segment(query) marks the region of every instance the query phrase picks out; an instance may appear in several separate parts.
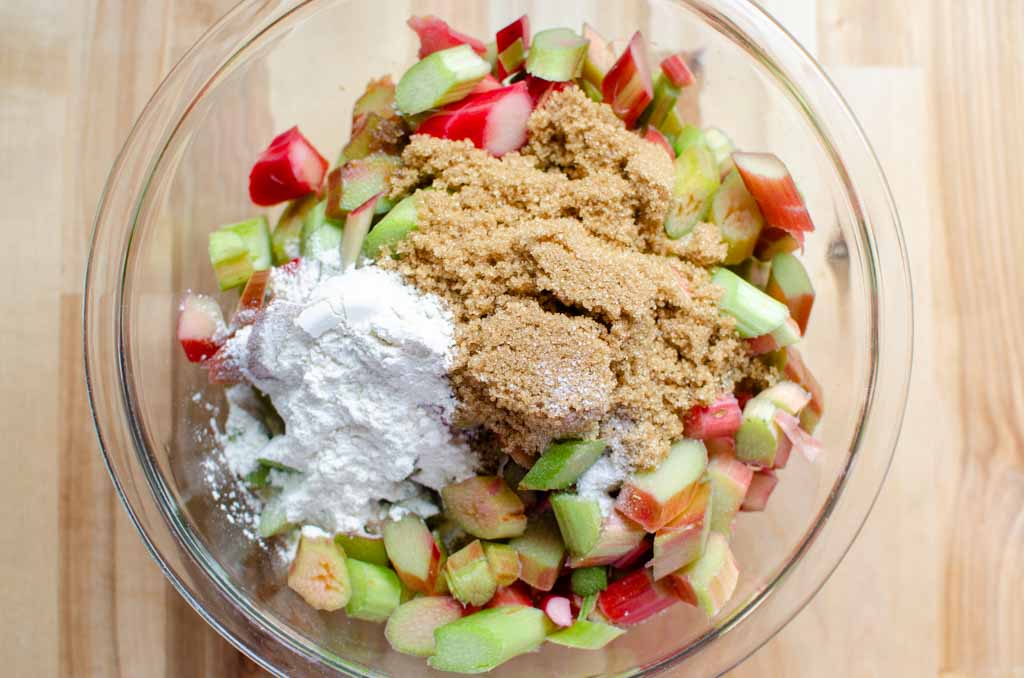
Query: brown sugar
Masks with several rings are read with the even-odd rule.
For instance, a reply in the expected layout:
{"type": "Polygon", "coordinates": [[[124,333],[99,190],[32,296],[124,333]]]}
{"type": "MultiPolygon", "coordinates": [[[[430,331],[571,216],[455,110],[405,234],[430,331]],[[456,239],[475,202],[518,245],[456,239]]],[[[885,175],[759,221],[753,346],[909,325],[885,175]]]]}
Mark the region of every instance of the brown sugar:
{"type": "Polygon", "coordinates": [[[663,150],[626,130],[607,106],[594,103],[575,87],[551,95],[529,120],[530,141],[521,151],[497,159],[469,144],[415,135],[403,153],[403,167],[392,179],[393,196],[422,187],[417,229],[395,247],[397,258],[380,260],[422,290],[447,299],[457,320],[457,357],[450,376],[460,404],[461,424],[488,428],[516,458],[537,455],[551,439],[600,435],[628,462],[640,468],[655,465],[682,431],[682,416],[691,406],[707,403],[745,378],[764,383],[775,377],[761,362],[750,358],[730,319],[718,313],[717,293],[706,267],[722,260],[726,251],[713,225],[700,224],[686,240],[668,241],[662,226],[671,198],[673,165],[663,150]]]}

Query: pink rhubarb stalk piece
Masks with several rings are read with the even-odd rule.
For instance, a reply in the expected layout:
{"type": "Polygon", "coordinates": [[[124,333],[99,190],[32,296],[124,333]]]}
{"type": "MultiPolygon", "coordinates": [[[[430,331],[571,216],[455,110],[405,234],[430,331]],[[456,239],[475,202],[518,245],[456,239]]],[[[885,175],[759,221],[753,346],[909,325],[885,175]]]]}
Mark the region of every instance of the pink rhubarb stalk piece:
{"type": "Polygon", "coordinates": [[[624,122],[630,128],[653,98],[653,86],[646,54],[647,50],[645,40],[640,32],[636,32],[623,53],[607,73],[602,81],[602,91],[605,101],[610,104],[613,110],[624,122]]]}
{"type": "Polygon", "coordinates": [[[661,69],[665,76],[674,87],[679,88],[685,87],[690,85],[695,81],[695,77],[688,65],[683,54],[675,54],[664,59],[660,64],[661,69]]]}
{"type": "Polygon", "coordinates": [[[754,473],[740,510],[747,512],[756,512],[764,510],[770,496],[778,482],[778,478],[774,471],[768,469],[764,469],[754,473]]]}
{"type": "Polygon", "coordinates": [[[822,451],[822,445],[816,438],[802,429],[798,420],[792,415],[778,408],[775,414],[775,420],[784,434],[790,441],[793,447],[800,451],[809,462],[814,462],[822,451]]]}
{"type": "Polygon", "coordinates": [[[525,82],[532,101],[535,108],[541,107],[550,95],[555,92],[560,91],[568,87],[571,83],[567,81],[550,81],[528,74],[527,74],[523,82],[525,82]]]}
{"type": "Polygon", "coordinates": [[[652,546],[651,541],[645,537],[639,544],[630,551],[611,563],[612,567],[624,570],[629,569],[643,558],[651,550],[652,546]]]}
{"type": "Polygon", "coordinates": [[[495,39],[497,58],[498,79],[503,81],[509,76],[523,69],[529,47],[530,37],[529,17],[525,14],[497,32],[495,39]]]}
{"type": "Polygon", "coordinates": [[[754,198],[768,226],[788,232],[802,244],[805,232],[814,231],[814,226],[806,207],[787,168],[781,160],[774,154],[734,152],[732,158],[748,190],[754,198]]]}
{"type": "Polygon", "coordinates": [[[469,139],[477,147],[486,150],[497,157],[520,148],[526,141],[526,123],[533,109],[533,103],[525,83],[520,82],[510,86],[470,96],[459,102],[451,104],[426,120],[417,128],[417,133],[452,140],[469,139]]]}
{"type": "Polygon", "coordinates": [[[786,360],[784,368],[784,373],[787,379],[794,381],[811,394],[811,401],[800,415],[801,426],[808,432],[813,432],[824,411],[824,398],[821,386],[803,360],[801,355],[797,349],[791,346],[786,349],[786,360]]]}
{"type": "Polygon", "coordinates": [[[675,160],[675,152],[672,145],[671,145],[666,137],[656,127],[647,127],[644,133],[643,138],[662,147],[671,159],[675,160]]]}
{"type": "Polygon", "coordinates": [[[487,608],[515,605],[524,606],[534,606],[529,590],[525,584],[518,581],[506,587],[499,587],[492,598],[486,605],[487,608]]]}
{"type": "Polygon", "coordinates": [[[589,41],[581,73],[581,78],[600,90],[605,76],[615,63],[615,56],[607,40],[588,24],[584,23],[582,29],[582,37],[589,41]]]}
{"type": "Polygon", "coordinates": [[[542,601],[541,608],[550,620],[560,627],[567,627],[573,624],[574,618],[572,611],[571,602],[569,598],[563,596],[553,595],[549,595],[542,601]]]}
{"type": "Polygon", "coordinates": [[[678,599],[667,587],[654,581],[650,570],[645,568],[631,573],[609,585],[598,597],[598,608],[611,624],[620,625],[631,625],[641,622],[676,603],[678,599]]]}
{"type": "Polygon", "coordinates": [[[297,127],[292,128],[274,138],[268,148],[261,153],[249,175],[249,196],[255,205],[269,206],[304,196],[319,190],[329,164],[299,131],[297,127]]]}
{"type": "Polygon", "coordinates": [[[491,75],[488,75],[482,80],[470,91],[469,96],[476,94],[480,94],[499,89],[501,89],[502,86],[498,79],[491,75]]]}
{"type": "Polygon", "coordinates": [[[737,400],[733,394],[725,394],[717,398],[711,405],[704,407],[695,407],[690,410],[684,419],[684,433],[686,437],[704,440],[714,438],[734,436],[741,426],[742,413],[737,400]]]}
{"type": "Polygon", "coordinates": [[[643,544],[645,533],[643,528],[622,516],[618,511],[612,511],[604,520],[597,545],[587,555],[577,558],[570,558],[569,564],[570,568],[577,568],[607,565],[621,561],[641,548],[646,549],[647,545],[643,544]]]}
{"type": "Polygon", "coordinates": [[[467,43],[479,56],[484,56],[487,51],[486,45],[478,39],[455,30],[440,18],[432,15],[410,17],[407,21],[407,25],[416,32],[420,40],[420,48],[418,56],[420,60],[435,52],[467,43]]]}
{"type": "Polygon", "coordinates": [[[177,335],[188,360],[195,363],[201,362],[210,358],[219,350],[221,342],[217,341],[217,336],[225,327],[223,315],[220,307],[214,299],[204,295],[189,293],[184,299],[180,308],[177,330],[177,335]]]}
{"type": "Polygon", "coordinates": [[[269,281],[270,269],[254,271],[246,283],[239,300],[234,317],[234,322],[239,325],[245,325],[252,324],[256,320],[258,313],[264,306],[266,290],[269,281]]]}

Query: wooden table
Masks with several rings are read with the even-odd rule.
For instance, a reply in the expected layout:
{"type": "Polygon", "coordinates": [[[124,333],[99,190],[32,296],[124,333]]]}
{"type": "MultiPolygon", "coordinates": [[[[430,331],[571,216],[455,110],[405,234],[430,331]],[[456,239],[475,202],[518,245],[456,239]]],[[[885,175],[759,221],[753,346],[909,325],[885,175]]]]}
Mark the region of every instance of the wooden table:
{"type": "MultiPolygon", "coordinates": [[[[822,592],[796,620],[732,675],[748,676],[1024,676],[1024,349],[1019,338],[1024,335],[1024,103],[1023,0],[773,0],[767,5],[822,61],[857,111],[885,166],[900,208],[913,262],[918,332],[911,400],[899,451],[882,496],[860,539],[822,592]]],[[[232,4],[232,0],[8,0],[0,5],[0,193],[9,255],[0,275],[7,291],[0,302],[0,429],[6,439],[0,498],[2,529],[0,663],[6,676],[232,676],[259,672],[208,628],[167,585],[117,503],[96,449],[82,379],[80,320],[81,285],[90,224],[104,177],[133,120],[158,82],[187,47],[232,4]]]]}

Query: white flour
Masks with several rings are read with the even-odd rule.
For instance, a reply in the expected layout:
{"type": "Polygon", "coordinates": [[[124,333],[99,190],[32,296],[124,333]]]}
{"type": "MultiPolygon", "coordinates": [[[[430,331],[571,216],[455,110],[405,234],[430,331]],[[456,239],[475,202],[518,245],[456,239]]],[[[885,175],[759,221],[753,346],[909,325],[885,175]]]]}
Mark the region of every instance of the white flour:
{"type": "Polygon", "coordinates": [[[227,350],[251,383],[268,395],[285,423],[286,434],[267,441],[257,420],[237,412],[234,397],[224,440],[224,454],[233,472],[243,475],[255,469],[260,457],[300,470],[299,474],[272,472],[271,479],[284,487],[279,499],[290,523],[315,525],[330,532],[358,532],[371,523],[409,511],[428,516],[438,511],[422,486],[435,489],[473,475],[477,459],[466,445],[452,436],[449,425],[456,404],[447,377],[454,350],[452,317],[440,299],[404,284],[398,274],[370,266],[321,279],[317,263],[302,264],[292,275],[275,270],[271,283],[273,300],[251,328],[243,328],[229,341],[227,350]]]}
{"type": "Polygon", "coordinates": [[[606,516],[610,514],[615,503],[609,493],[614,490],[618,489],[628,473],[627,468],[615,460],[614,455],[606,453],[601,457],[577,479],[577,494],[583,497],[596,499],[601,507],[602,515],[606,516]]]}

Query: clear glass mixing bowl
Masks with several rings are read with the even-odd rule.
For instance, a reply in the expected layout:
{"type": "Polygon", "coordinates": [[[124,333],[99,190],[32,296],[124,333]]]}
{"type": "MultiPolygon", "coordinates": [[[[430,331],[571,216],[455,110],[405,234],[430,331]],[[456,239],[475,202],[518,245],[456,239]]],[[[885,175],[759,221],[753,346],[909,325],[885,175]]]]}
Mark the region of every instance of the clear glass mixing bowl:
{"type": "Polygon", "coordinates": [[[199,463],[210,451],[209,412],[191,398],[197,391],[214,403],[221,397],[176,346],[174,326],[180,297],[186,289],[215,290],[205,251],[209,229],[256,213],[247,196],[247,174],[255,155],[276,133],[296,124],[321,150],[338,149],[347,137],[350,106],[369,78],[400,71],[415,59],[417,39],[403,24],[409,14],[437,13],[468,33],[484,36],[527,11],[534,29],[588,22],[609,37],[622,40],[639,28],[659,49],[699,50],[704,77],[699,100],[702,122],[728,130],[740,147],[775,152],[790,165],[818,226],[804,253],[819,296],[803,353],[826,389],[827,413],[819,432],[827,451],[815,465],[794,458],[766,512],[741,516],[734,545],[742,573],[736,596],[712,623],[683,604],[594,653],[551,646],[502,666],[497,675],[575,676],[651,674],[676,665],[691,675],[721,674],[753,652],[798,612],[826,580],[854,540],[884,480],[900,426],[910,369],[912,321],[910,283],[897,217],[885,179],[854,117],[818,66],[781,27],[746,0],[511,2],[352,0],[245,0],[210,30],[174,69],[147,105],[111,172],[95,226],[86,285],[84,329],[90,398],[101,443],[115,486],[147,546],[175,587],[212,626],[269,671],[281,675],[426,675],[424,661],[391,652],[379,626],[309,610],[283,585],[282,564],[251,544],[215,505],[199,463]]]}

